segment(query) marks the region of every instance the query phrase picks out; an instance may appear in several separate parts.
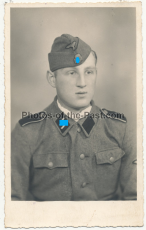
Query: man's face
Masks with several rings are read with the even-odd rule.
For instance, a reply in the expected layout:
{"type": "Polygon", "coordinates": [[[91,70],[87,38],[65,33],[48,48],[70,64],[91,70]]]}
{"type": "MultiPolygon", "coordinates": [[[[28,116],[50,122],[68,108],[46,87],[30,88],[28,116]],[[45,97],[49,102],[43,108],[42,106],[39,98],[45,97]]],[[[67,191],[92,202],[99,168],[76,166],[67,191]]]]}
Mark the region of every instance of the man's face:
{"type": "Polygon", "coordinates": [[[93,97],[95,89],[96,81],[96,75],[97,75],[96,71],[95,58],[91,52],[90,54],[84,63],[79,66],[60,69],[56,71],[55,83],[56,85],[57,95],[59,100],[62,105],[69,109],[79,110],[89,105],[91,100],[93,97]]]}

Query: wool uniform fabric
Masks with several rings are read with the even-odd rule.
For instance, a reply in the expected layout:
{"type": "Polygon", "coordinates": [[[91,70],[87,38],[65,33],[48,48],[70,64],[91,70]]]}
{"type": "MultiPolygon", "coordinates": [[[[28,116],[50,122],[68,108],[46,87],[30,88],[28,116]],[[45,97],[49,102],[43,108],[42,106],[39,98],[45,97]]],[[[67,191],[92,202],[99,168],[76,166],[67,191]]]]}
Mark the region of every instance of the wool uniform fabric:
{"type": "Polygon", "coordinates": [[[62,113],[57,104],[57,96],[54,100],[44,111],[48,114],[53,114],[47,119],[36,119],[36,123],[33,119],[22,119],[16,126],[12,133],[11,145],[11,165],[12,175],[11,179],[12,185],[12,200],[18,200],[22,201],[26,200],[45,201],[64,201],[121,200],[137,200],[136,167],[136,142],[128,127],[128,122],[113,118],[107,114],[107,119],[100,108],[95,105],[93,101],[91,103],[92,107],[91,114],[102,114],[103,118],[88,116],[76,122],[72,119],[68,117],[68,126],[60,127],[59,122],[60,118],[55,117],[53,115],[62,113]]]}
{"type": "Polygon", "coordinates": [[[68,34],[64,34],[55,39],[53,44],[52,47],[51,51],[48,55],[50,70],[53,72],[59,69],[64,68],[71,67],[75,67],[82,64],[86,60],[89,55],[91,51],[91,47],[79,38],[78,37],[74,37],[68,34]]]}

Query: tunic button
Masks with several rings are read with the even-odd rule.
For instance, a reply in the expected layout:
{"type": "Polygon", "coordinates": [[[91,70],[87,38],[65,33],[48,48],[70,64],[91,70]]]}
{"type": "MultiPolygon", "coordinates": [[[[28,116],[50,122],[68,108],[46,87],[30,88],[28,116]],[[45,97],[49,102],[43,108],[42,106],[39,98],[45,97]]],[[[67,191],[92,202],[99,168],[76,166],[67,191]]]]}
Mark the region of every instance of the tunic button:
{"type": "Polygon", "coordinates": [[[110,157],[110,160],[113,164],[114,160],[114,157],[110,157]]]}
{"type": "Polygon", "coordinates": [[[81,130],[78,126],[77,132],[81,132],[81,130]]]}
{"type": "Polygon", "coordinates": [[[49,168],[52,168],[53,166],[53,162],[49,162],[48,164],[49,168]]]}
{"type": "Polygon", "coordinates": [[[80,156],[80,159],[82,159],[82,161],[85,157],[84,153],[83,155],[82,153],[80,156]]]}
{"type": "Polygon", "coordinates": [[[83,182],[82,184],[82,188],[84,188],[86,186],[86,182],[83,182]]]}

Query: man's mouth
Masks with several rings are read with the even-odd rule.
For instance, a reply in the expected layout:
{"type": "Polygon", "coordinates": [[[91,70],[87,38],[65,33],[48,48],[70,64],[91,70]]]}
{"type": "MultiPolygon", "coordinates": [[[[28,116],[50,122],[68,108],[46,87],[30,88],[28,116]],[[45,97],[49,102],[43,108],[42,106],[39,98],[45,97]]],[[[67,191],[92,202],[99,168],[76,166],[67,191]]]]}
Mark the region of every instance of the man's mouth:
{"type": "Polygon", "coordinates": [[[75,94],[87,94],[87,92],[84,92],[80,91],[75,94]]]}

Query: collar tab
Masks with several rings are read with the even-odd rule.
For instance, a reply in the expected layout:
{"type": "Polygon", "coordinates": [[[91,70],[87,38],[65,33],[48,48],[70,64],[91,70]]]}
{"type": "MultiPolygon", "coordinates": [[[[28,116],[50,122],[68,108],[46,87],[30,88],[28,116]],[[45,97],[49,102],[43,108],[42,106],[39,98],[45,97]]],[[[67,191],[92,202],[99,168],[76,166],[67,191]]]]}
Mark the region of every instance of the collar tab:
{"type": "Polygon", "coordinates": [[[93,118],[88,116],[86,120],[83,122],[82,126],[88,135],[89,135],[92,129],[95,124],[94,120],[93,119],[93,118]]]}
{"type": "Polygon", "coordinates": [[[67,120],[65,116],[65,119],[56,118],[58,119],[54,122],[58,125],[57,126],[61,132],[63,134],[70,126],[69,120],[68,122],[68,126],[60,126],[59,123],[60,120],[67,120]]]}

